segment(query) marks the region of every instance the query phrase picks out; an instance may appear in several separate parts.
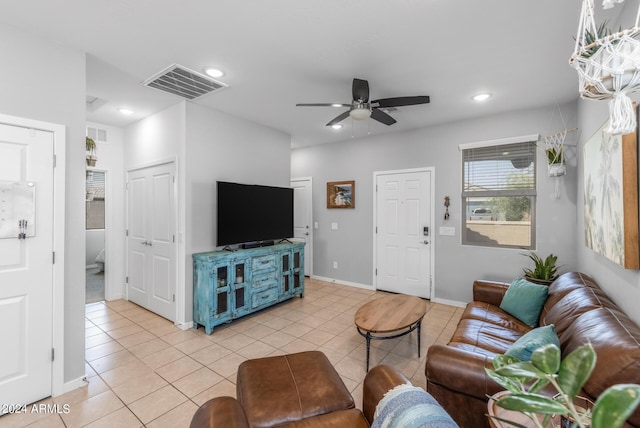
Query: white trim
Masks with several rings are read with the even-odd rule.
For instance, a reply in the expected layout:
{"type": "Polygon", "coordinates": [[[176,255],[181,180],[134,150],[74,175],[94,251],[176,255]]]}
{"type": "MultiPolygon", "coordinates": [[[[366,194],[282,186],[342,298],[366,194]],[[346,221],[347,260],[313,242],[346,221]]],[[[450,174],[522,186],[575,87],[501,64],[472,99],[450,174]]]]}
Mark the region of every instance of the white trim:
{"type": "Polygon", "coordinates": [[[436,234],[434,229],[435,219],[435,167],[420,167],[415,168],[396,170],[378,171],[374,171],[373,176],[373,227],[372,231],[373,237],[373,268],[372,272],[373,282],[373,289],[377,291],[377,277],[376,273],[377,265],[377,241],[376,237],[377,213],[377,191],[376,187],[377,181],[377,177],[382,175],[411,173],[418,172],[426,172],[430,173],[430,190],[431,198],[429,202],[430,206],[430,222],[428,227],[431,230],[429,238],[431,247],[429,264],[430,266],[430,282],[429,299],[433,298],[435,291],[435,283],[433,279],[435,276],[435,240],[436,234]]]}
{"type": "MultiPolygon", "coordinates": [[[[313,273],[313,257],[314,247],[313,249],[314,241],[314,229],[313,224],[314,220],[313,211],[313,178],[309,176],[310,177],[303,177],[291,178],[290,182],[308,182],[311,190],[311,194],[309,200],[309,204],[310,222],[308,239],[306,241],[308,245],[309,250],[309,272],[304,271],[306,276],[311,276],[313,273]]],[[[305,260],[307,260],[307,252],[305,252],[305,260]]]]}
{"type": "Polygon", "coordinates": [[[331,283],[359,288],[375,291],[375,288],[371,285],[363,284],[335,279],[326,277],[318,276],[310,276],[311,279],[313,279],[331,283]]]}
{"type": "Polygon", "coordinates": [[[78,388],[83,387],[89,384],[89,382],[86,376],[85,376],[78,378],[65,383],[64,382],[63,389],[63,393],[66,393],[73,390],[78,388]]]}
{"type": "MultiPolygon", "coordinates": [[[[57,124],[13,116],[0,114],[0,123],[21,127],[37,129],[53,133],[53,152],[56,157],[56,165],[53,171],[54,180],[53,217],[53,250],[56,255],[56,260],[53,266],[53,279],[52,290],[53,294],[51,327],[52,331],[52,345],[55,350],[56,357],[52,363],[52,395],[56,396],[62,394],[64,390],[65,336],[64,324],[65,264],[65,217],[66,209],[65,205],[66,195],[66,131],[65,126],[57,124]]],[[[45,326],[47,320],[42,320],[45,326]]]]}
{"type": "Polygon", "coordinates": [[[520,136],[501,139],[459,144],[458,147],[460,151],[470,149],[486,147],[503,145],[535,141],[536,143],[540,138],[540,134],[532,134],[530,135],[520,136]]]}
{"type": "Polygon", "coordinates": [[[431,302],[436,303],[457,307],[464,308],[465,308],[467,304],[466,303],[452,300],[444,299],[435,298],[431,299],[431,302]]]}
{"type": "Polygon", "coordinates": [[[193,321],[189,321],[191,322],[179,323],[177,322],[173,324],[178,328],[184,331],[188,330],[194,327],[194,325],[193,321]]]}

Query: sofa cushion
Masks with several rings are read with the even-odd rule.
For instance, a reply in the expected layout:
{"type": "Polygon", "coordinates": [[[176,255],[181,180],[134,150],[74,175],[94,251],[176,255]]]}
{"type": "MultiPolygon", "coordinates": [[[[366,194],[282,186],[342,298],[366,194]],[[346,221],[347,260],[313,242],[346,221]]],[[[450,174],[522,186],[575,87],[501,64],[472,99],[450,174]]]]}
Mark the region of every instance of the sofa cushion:
{"type": "Polygon", "coordinates": [[[486,355],[492,356],[498,354],[503,354],[516,341],[526,333],[526,332],[510,330],[500,326],[482,320],[472,319],[461,319],[456,330],[453,334],[448,346],[452,346],[486,355]]]}
{"type": "Polygon", "coordinates": [[[550,325],[536,328],[527,333],[515,342],[504,354],[515,357],[522,361],[530,361],[532,353],[537,349],[545,345],[554,344],[560,349],[560,343],[553,324],[550,325]]]}
{"type": "Polygon", "coordinates": [[[548,286],[535,284],[525,280],[524,278],[516,278],[508,288],[500,305],[501,309],[517,318],[531,327],[537,327],[542,308],[547,298],[548,290],[548,286]]]}

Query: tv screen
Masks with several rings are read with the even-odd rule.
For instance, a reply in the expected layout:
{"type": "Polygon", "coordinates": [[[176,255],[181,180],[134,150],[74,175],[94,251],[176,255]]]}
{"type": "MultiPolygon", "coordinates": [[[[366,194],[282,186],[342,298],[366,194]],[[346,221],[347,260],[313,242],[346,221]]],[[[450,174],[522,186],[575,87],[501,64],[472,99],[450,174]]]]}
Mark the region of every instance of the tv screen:
{"type": "Polygon", "coordinates": [[[217,181],[217,245],[220,246],[270,240],[293,238],[293,189],[258,185],[251,185],[217,181]]]}

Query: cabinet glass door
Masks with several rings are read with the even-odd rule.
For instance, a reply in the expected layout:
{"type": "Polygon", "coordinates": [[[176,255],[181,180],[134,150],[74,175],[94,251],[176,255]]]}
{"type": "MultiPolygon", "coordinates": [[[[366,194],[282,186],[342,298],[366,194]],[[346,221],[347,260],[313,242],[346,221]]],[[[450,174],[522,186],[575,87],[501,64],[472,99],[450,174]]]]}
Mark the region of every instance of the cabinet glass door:
{"type": "Polygon", "coordinates": [[[212,308],[214,312],[212,315],[214,319],[228,318],[230,313],[230,294],[230,290],[228,281],[229,277],[228,267],[225,265],[223,266],[219,266],[214,269],[213,285],[215,286],[215,291],[213,295],[214,300],[212,308]]]}
{"type": "Polygon", "coordinates": [[[290,254],[285,252],[282,256],[282,282],[281,287],[282,285],[282,291],[281,291],[283,295],[287,295],[291,293],[291,279],[290,258],[290,254]]]}
{"type": "Polygon", "coordinates": [[[298,250],[292,250],[293,262],[292,270],[293,284],[293,292],[295,293],[299,292],[303,286],[304,276],[304,264],[303,255],[302,251],[298,250]]]}
{"type": "Polygon", "coordinates": [[[233,278],[233,283],[232,287],[233,291],[233,311],[234,317],[240,316],[246,314],[249,309],[248,295],[247,291],[248,289],[247,285],[248,281],[248,260],[236,260],[233,264],[232,268],[234,273],[233,278]]]}

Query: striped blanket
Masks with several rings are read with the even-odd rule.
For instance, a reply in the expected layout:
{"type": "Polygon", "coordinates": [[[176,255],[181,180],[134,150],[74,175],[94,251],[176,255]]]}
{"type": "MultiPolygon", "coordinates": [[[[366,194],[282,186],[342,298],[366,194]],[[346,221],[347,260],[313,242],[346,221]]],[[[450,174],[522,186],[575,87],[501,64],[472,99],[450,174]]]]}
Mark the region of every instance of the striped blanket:
{"type": "Polygon", "coordinates": [[[408,383],[397,386],[386,393],[376,408],[372,428],[458,428],[458,426],[448,414],[429,393],[408,383]]]}

